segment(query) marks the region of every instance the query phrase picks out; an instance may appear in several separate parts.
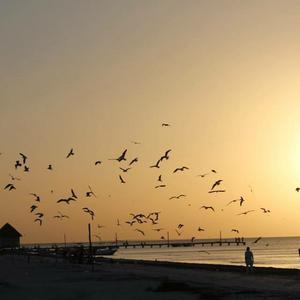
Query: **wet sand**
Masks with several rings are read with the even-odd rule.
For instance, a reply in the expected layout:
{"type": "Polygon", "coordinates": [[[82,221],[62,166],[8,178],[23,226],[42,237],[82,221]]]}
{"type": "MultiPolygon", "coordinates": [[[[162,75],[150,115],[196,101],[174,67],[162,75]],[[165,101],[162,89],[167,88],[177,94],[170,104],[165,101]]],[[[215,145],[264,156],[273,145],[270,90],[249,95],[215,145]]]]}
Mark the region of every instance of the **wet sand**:
{"type": "Polygon", "coordinates": [[[151,299],[161,300],[166,299],[181,300],[190,299],[291,299],[300,299],[300,271],[278,270],[270,269],[266,270],[258,269],[253,274],[246,274],[243,268],[233,268],[225,266],[190,266],[182,264],[154,263],[149,263],[134,261],[112,261],[108,259],[101,260],[92,271],[92,266],[75,264],[60,260],[56,262],[54,258],[38,257],[32,257],[29,264],[25,256],[0,256],[0,300],[29,299],[33,300],[64,299],[132,299],[146,300],[151,299]]]}

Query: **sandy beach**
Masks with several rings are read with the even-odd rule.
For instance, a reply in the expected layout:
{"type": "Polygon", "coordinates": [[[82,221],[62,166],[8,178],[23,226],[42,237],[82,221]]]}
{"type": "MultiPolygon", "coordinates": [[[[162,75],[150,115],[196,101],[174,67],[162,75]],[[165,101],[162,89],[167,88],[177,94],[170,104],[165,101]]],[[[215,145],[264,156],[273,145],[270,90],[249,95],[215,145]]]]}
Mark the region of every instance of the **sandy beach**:
{"type": "Polygon", "coordinates": [[[140,262],[102,260],[92,269],[91,265],[72,264],[61,260],[56,262],[53,258],[41,257],[31,257],[30,264],[25,256],[0,256],[0,298],[5,300],[24,299],[54,299],[159,299],[266,299],[300,299],[300,278],[299,271],[282,271],[262,270],[258,269],[252,274],[246,274],[242,268],[220,267],[215,266],[199,267],[174,264],[154,263],[147,264],[140,262]]]}

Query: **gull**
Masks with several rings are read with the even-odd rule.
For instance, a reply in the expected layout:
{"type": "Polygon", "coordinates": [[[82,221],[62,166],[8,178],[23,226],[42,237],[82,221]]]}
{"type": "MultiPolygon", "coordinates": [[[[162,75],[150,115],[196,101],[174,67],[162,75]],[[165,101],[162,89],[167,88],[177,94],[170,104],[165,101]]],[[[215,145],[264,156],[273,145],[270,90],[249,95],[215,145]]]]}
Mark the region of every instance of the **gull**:
{"type": "Polygon", "coordinates": [[[295,189],[298,193],[300,190],[300,188],[298,187],[295,189]]]}
{"type": "Polygon", "coordinates": [[[73,189],[71,189],[71,192],[72,196],[70,197],[77,199],[78,198],[73,189]]]}
{"type": "Polygon", "coordinates": [[[259,237],[252,243],[256,243],[260,240],[261,240],[262,237],[259,237]]]}
{"type": "Polygon", "coordinates": [[[141,144],[141,143],[136,141],[132,141],[130,142],[136,145],[141,144]]]}
{"type": "Polygon", "coordinates": [[[178,224],[177,228],[180,229],[185,225],[183,224],[178,224]]]}
{"type": "Polygon", "coordinates": [[[74,198],[70,197],[66,199],[63,198],[58,200],[57,203],[61,203],[64,202],[68,204],[70,204],[70,201],[76,201],[74,198]]]}
{"type": "Polygon", "coordinates": [[[125,223],[130,225],[131,226],[135,223],[137,222],[134,220],[132,221],[126,221],[125,223]]]}
{"type": "Polygon", "coordinates": [[[52,167],[52,166],[53,165],[49,164],[47,169],[49,170],[53,170],[52,167]]]}
{"type": "Polygon", "coordinates": [[[172,172],[175,173],[178,171],[182,171],[190,169],[189,168],[184,166],[180,168],[177,168],[172,172]]]}
{"type": "Polygon", "coordinates": [[[122,184],[126,183],[122,177],[123,176],[119,175],[119,178],[122,184]]]}
{"type": "Polygon", "coordinates": [[[29,172],[30,168],[29,167],[25,165],[24,168],[24,172],[29,172]]]}
{"type": "Polygon", "coordinates": [[[22,153],[19,153],[22,158],[23,164],[26,164],[27,156],[22,153]]]}
{"type": "Polygon", "coordinates": [[[31,193],[29,194],[35,197],[35,201],[40,202],[40,196],[38,196],[38,195],[34,193],[31,193]]]}
{"type": "Polygon", "coordinates": [[[19,161],[18,159],[15,163],[15,169],[17,169],[17,168],[22,166],[22,165],[19,161]]]}
{"type": "Polygon", "coordinates": [[[35,222],[39,222],[41,227],[42,223],[42,219],[38,218],[33,221],[35,222]]]}
{"type": "Polygon", "coordinates": [[[223,180],[217,180],[212,186],[211,190],[213,190],[216,186],[220,185],[223,180]]]}
{"type": "Polygon", "coordinates": [[[165,229],[161,228],[153,228],[152,230],[159,232],[165,229]]]}
{"type": "Polygon", "coordinates": [[[4,189],[8,189],[10,191],[14,189],[16,189],[14,185],[10,183],[8,184],[4,187],[4,189]]]}
{"type": "Polygon", "coordinates": [[[10,174],[8,175],[10,176],[12,180],[16,180],[20,181],[21,179],[17,177],[15,177],[10,174]]]}
{"type": "Polygon", "coordinates": [[[251,212],[254,212],[256,210],[249,210],[242,213],[236,215],[245,215],[251,212]]]}
{"type": "Polygon", "coordinates": [[[148,215],[146,218],[148,219],[152,219],[150,217],[154,215],[155,216],[154,220],[157,221],[159,217],[159,214],[162,212],[152,212],[149,214],[148,215]]]}
{"type": "Polygon", "coordinates": [[[167,186],[164,184],[159,185],[155,186],[155,188],[162,188],[167,186]]]}
{"type": "Polygon", "coordinates": [[[181,194],[177,196],[173,196],[169,198],[169,200],[176,199],[178,199],[182,197],[186,197],[186,195],[185,194],[181,194]]]}
{"type": "Polygon", "coordinates": [[[129,166],[133,164],[133,163],[137,163],[138,162],[138,158],[137,157],[133,159],[129,164],[129,166]]]}
{"type": "Polygon", "coordinates": [[[41,218],[45,215],[42,213],[38,212],[34,214],[37,216],[39,217],[37,218],[41,218]]]}
{"type": "Polygon", "coordinates": [[[200,174],[196,176],[198,177],[202,177],[202,178],[209,174],[210,173],[203,173],[205,174],[200,174]]]}
{"type": "Polygon", "coordinates": [[[161,126],[164,127],[168,127],[172,125],[168,123],[167,123],[162,123],[161,126]]]}
{"type": "Polygon", "coordinates": [[[239,199],[235,199],[229,202],[226,206],[230,205],[232,203],[240,201],[238,202],[240,202],[240,206],[242,206],[243,202],[245,201],[243,197],[241,195],[239,199]]]}
{"type": "Polygon", "coordinates": [[[64,218],[68,218],[69,220],[69,216],[65,215],[64,215],[59,211],[58,210],[59,215],[56,215],[52,217],[55,218],[62,220],[64,218]]]}
{"type": "Polygon", "coordinates": [[[144,231],[143,231],[139,229],[135,229],[135,231],[137,231],[141,233],[141,234],[145,236],[145,235],[144,231]]]}
{"type": "Polygon", "coordinates": [[[200,207],[200,209],[204,208],[205,210],[210,209],[213,211],[215,211],[213,207],[211,206],[204,206],[200,207]]]}
{"type": "Polygon", "coordinates": [[[92,190],[89,184],[88,186],[89,190],[90,191],[86,192],[86,197],[89,197],[94,196],[96,199],[97,197],[93,191],[92,190]]]}
{"type": "Polygon", "coordinates": [[[160,158],[160,159],[162,162],[164,158],[165,159],[168,160],[169,158],[169,153],[173,150],[170,149],[166,151],[164,155],[160,158]]]}
{"type": "Polygon", "coordinates": [[[181,234],[181,233],[176,229],[175,230],[179,237],[181,234]]]}
{"type": "Polygon", "coordinates": [[[194,235],[191,239],[192,244],[193,243],[195,239],[194,235]]]}
{"type": "Polygon", "coordinates": [[[162,175],[159,175],[158,179],[157,180],[157,181],[162,182],[162,175]]]}
{"type": "Polygon", "coordinates": [[[159,163],[160,165],[161,160],[159,159],[156,163],[156,164],[150,166],[150,168],[160,168],[159,163]]]}
{"type": "Polygon", "coordinates": [[[198,231],[200,232],[205,230],[200,227],[198,227],[198,231]]]}
{"type": "Polygon", "coordinates": [[[268,210],[270,209],[260,208],[263,212],[264,213],[270,213],[272,211],[268,210]]]}
{"type": "Polygon", "coordinates": [[[127,150],[126,148],[123,152],[118,158],[114,159],[108,159],[111,160],[117,160],[119,162],[124,161],[122,160],[126,161],[125,155],[126,155],[127,150]]]}
{"type": "Polygon", "coordinates": [[[102,162],[99,160],[97,161],[93,164],[98,165],[99,163],[99,166],[102,162]]]}
{"type": "Polygon", "coordinates": [[[239,234],[239,230],[235,229],[232,229],[231,232],[235,232],[239,234]]]}
{"type": "Polygon", "coordinates": [[[216,173],[218,172],[214,169],[212,169],[211,172],[216,173]]]}
{"type": "Polygon", "coordinates": [[[71,149],[67,155],[66,158],[68,158],[72,155],[74,155],[74,151],[72,147],[71,149]]]}
{"type": "Polygon", "coordinates": [[[32,212],[39,206],[34,205],[33,204],[30,208],[30,212],[32,212]]]}
{"type": "Polygon", "coordinates": [[[90,215],[93,221],[95,214],[93,213],[95,212],[90,209],[86,207],[85,207],[81,209],[83,210],[83,211],[90,214],[90,215]]]}
{"type": "Polygon", "coordinates": [[[105,228],[105,226],[103,225],[99,225],[98,223],[97,227],[98,229],[105,228]]]}
{"type": "Polygon", "coordinates": [[[128,172],[128,170],[132,169],[130,167],[125,169],[120,167],[120,169],[124,172],[128,172]]]}
{"type": "Polygon", "coordinates": [[[226,192],[226,190],[211,190],[207,193],[215,193],[226,192]]]}

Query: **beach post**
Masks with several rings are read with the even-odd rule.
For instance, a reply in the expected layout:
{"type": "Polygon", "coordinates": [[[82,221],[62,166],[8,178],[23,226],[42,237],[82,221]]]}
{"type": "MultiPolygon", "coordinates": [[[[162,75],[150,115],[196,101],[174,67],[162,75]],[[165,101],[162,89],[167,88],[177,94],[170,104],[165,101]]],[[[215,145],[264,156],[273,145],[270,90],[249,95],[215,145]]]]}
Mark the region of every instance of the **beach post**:
{"type": "Polygon", "coordinates": [[[91,226],[89,222],[88,225],[88,231],[89,247],[89,263],[93,264],[92,265],[92,271],[94,271],[93,255],[92,250],[93,252],[92,248],[91,233],[91,226]]]}
{"type": "Polygon", "coordinates": [[[168,231],[167,234],[167,246],[170,247],[169,233],[168,231]]]}

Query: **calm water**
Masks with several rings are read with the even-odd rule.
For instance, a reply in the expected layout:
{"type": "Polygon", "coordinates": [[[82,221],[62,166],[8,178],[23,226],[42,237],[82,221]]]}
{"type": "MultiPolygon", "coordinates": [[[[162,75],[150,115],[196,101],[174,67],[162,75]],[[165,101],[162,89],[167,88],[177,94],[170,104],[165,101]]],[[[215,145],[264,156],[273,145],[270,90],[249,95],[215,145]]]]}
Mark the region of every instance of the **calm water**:
{"type": "MultiPolygon", "coordinates": [[[[160,248],[156,247],[152,248],[134,248],[120,249],[111,257],[118,258],[134,259],[153,260],[192,263],[206,263],[215,264],[238,265],[244,265],[244,256],[245,246],[240,246],[223,244],[222,246],[199,245],[192,247],[180,247],[160,248]],[[202,251],[207,251],[207,253],[202,251]]],[[[256,239],[245,239],[246,243],[253,251],[256,266],[268,266],[280,268],[295,268],[300,269],[300,258],[297,250],[300,248],[300,237],[287,237],[285,238],[262,238],[256,245],[252,242],[256,239]]]]}

